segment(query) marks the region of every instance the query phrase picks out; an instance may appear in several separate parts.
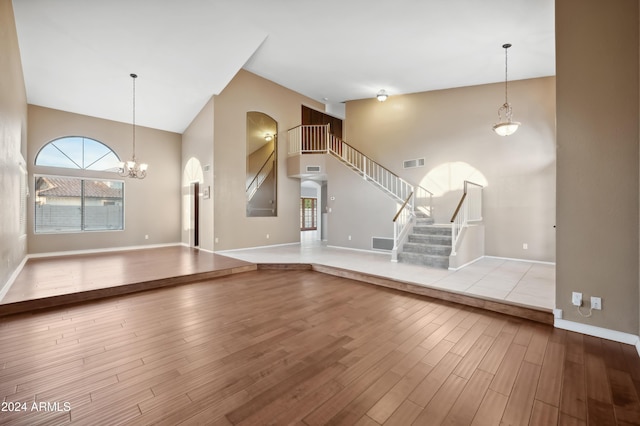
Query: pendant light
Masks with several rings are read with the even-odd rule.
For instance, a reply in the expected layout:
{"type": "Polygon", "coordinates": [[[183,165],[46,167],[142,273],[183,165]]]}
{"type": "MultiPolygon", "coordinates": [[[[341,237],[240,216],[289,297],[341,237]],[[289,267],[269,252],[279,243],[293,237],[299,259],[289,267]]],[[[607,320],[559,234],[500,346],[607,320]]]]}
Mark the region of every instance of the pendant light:
{"type": "Polygon", "coordinates": [[[493,130],[500,136],[508,136],[516,132],[521,123],[512,120],[512,108],[508,101],[508,64],[507,51],[512,45],[507,43],[502,46],[505,50],[505,102],[498,110],[498,122],[493,126],[493,130]]]}
{"type": "Polygon", "coordinates": [[[139,179],[143,179],[146,177],[146,173],[148,166],[146,163],[138,163],[135,154],[135,139],[136,135],[135,114],[135,83],[137,75],[132,73],[130,76],[133,80],[133,118],[132,122],[133,136],[133,146],[132,159],[126,162],[120,162],[119,167],[118,174],[123,177],[127,177],[139,179]]]}

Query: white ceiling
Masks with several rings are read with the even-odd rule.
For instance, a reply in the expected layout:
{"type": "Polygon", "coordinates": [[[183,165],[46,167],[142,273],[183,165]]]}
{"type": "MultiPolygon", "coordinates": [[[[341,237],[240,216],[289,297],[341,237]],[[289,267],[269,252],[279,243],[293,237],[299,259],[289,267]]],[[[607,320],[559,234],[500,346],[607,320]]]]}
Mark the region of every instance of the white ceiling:
{"type": "Polygon", "coordinates": [[[554,0],[269,0],[13,0],[28,103],[124,122],[131,122],[132,71],[140,76],[136,82],[136,124],[182,133],[211,96],[220,93],[241,67],[323,103],[337,103],[374,96],[382,88],[392,95],[504,81],[504,43],[509,42],[509,80],[555,75],[554,0]]]}

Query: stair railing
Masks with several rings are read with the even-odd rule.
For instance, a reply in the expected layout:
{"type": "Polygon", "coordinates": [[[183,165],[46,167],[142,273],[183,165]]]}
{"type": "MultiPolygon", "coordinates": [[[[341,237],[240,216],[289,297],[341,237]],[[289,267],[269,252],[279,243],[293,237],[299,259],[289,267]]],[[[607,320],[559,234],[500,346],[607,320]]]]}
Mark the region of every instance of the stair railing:
{"type": "Polygon", "coordinates": [[[451,219],[452,250],[451,255],[456,255],[456,246],[462,229],[467,226],[469,222],[476,221],[482,221],[482,196],[483,186],[476,183],[465,180],[463,193],[454,213],[451,219]]]}
{"type": "Polygon", "coordinates": [[[269,156],[263,164],[251,182],[247,187],[246,191],[247,201],[250,201],[253,197],[262,184],[266,179],[273,169],[273,158],[275,154],[275,149],[269,156]]]}
{"type": "Polygon", "coordinates": [[[394,245],[392,251],[392,262],[398,262],[398,254],[401,247],[406,239],[412,224],[415,217],[414,211],[411,205],[415,193],[412,192],[405,200],[393,219],[394,227],[394,245]]]}

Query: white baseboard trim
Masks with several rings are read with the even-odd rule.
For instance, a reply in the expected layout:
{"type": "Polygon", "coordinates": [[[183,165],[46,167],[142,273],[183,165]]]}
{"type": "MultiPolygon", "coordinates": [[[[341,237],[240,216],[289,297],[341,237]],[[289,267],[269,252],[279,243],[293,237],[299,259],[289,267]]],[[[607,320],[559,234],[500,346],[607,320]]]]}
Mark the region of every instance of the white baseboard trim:
{"type": "Polygon", "coordinates": [[[27,258],[39,258],[54,257],[75,255],[90,254],[112,252],[135,250],[150,249],[157,248],[179,246],[183,244],[179,243],[168,243],[166,244],[158,244],[138,246],[128,246],[108,248],[65,251],[58,252],[36,253],[27,255],[27,258]]]}
{"type": "Polygon", "coordinates": [[[640,357],[640,338],[639,336],[627,333],[586,324],[560,319],[556,318],[554,321],[554,327],[583,334],[606,339],[635,346],[636,349],[640,357]]]}
{"type": "Polygon", "coordinates": [[[484,256],[481,256],[464,264],[460,266],[453,268],[455,267],[449,267],[448,270],[453,271],[457,271],[461,269],[477,262],[484,258],[484,256]]]}
{"type": "Polygon", "coordinates": [[[385,255],[389,256],[391,262],[391,252],[389,251],[371,250],[346,247],[328,245],[325,247],[330,248],[344,250],[348,250],[367,253],[372,254],[378,254],[385,255]]]}
{"type": "Polygon", "coordinates": [[[0,290],[0,302],[8,292],[20,273],[23,269],[28,259],[28,256],[25,256],[17,267],[7,281],[0,290]]]}
{"type": "Polygon", "coordinates": [[[514,258],[495,256],[491,256],[485,255],[484,258],[488,258],[504,260],[515,261],[533,263],[543,264],[550,265],[556,265],[556,262],[552,262],[536,260],[514,258]]]}
{"type": "Polygon", "coordinates": [[[215,251],[215,253],[222,254],[226,252],[231,252],[249,250],[257,249],[270,248],[284,246],[296,245],[300,245],[300,242],[293,242],[291,243],[286,243],[270,245],[260,246],[241,248],[231,249],[221,250],[215,251]]]}

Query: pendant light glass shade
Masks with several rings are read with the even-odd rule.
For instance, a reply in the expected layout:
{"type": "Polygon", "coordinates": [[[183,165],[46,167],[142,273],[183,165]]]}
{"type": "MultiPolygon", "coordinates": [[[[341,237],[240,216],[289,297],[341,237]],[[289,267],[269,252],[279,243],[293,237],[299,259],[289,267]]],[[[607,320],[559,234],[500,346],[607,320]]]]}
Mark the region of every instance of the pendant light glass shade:
{"type": "Polygon", "coordinates": [[[498,122],[493,126],[493,130],[500,136],[509,136],[517,131],[521,123],[512,120],[512,108],[508,101],[508,66],[507,49],[511,47],[511,44],[505,44],[502,46],[505,50],[505,102],[498,110],[498,122]]]}

